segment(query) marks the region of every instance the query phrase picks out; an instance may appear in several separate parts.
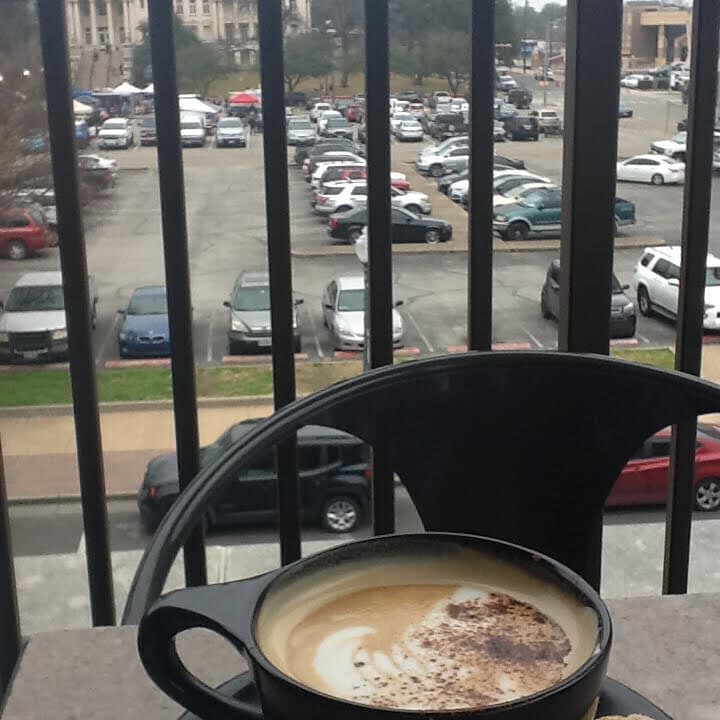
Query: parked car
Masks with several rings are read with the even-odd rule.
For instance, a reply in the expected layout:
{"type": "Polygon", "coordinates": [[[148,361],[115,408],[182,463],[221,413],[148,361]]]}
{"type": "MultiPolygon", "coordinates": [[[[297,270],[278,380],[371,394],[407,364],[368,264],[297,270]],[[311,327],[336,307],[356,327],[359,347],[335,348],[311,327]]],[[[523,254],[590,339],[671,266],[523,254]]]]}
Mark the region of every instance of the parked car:
{"type": "Polygon", "coordinates": [[[463,135],[468,132],[468,125],[462,113],[456,113],[452,112],[442,113],[438,112],[430,123],[430,135],[437,140],[444,140],[451,137],[463,135]]]}
{"type": "Polygon", "coordinates": [[[497,208],[507,205],[516,204],[519,202],[529,202],[531,203],[545,200],[548,196],[558,190],[558,186],[546,180],[525,182],[529,178],[519,178],[520,184],[517,184],[506,181],[499,184],[500,189],[495,191],[493,198],[493,207],[497,208]]]}
{"type": "MultiPolygon", "coordinates": [[[[506,240],[526,240],[531,236],[558,237],[560,230],[561,196],[559,191],[538,202],[520,202],[516,204],[500,207],[494,215],[493,228],[506,240]]],[[[635,223],[635,204],[620,198],[615,199],[615,232],[619,227],[635,223]]]]}
{"type": "Polygon", "coordinates": [[[86,185],[95,189],[102,190],[106,189],[115,185],[117,174],[117,164],[115,160],[110,160],[97,155],[87,154],[78,156],[78,167],[80,180],[86,185]]]}
{"type": "Polygon", "coordinates": [[[171,348],[166,290],[164,286],[146,286],[134,289],[127,306],[118,311],[123,318],[118,334],[118,351],[121,358],[152,357],[166,357],[170,355],[171,348]]]}
{"type": "Polygon", "coordinates": [[[402,101],[406,101],[410,103],[417,102],[422,102],[422,98],[416,90],[402,90],[397,93],[397,99],[402,101]]]}
{"type": "MultiPolygon", "coordinates": [[[[270,296],[269,275],[266,271],[242,272],[236,280],[229,299],[222,304],[229,309],[227,334],[230,355],[259,350],[264,350],[269,353],[272,346],[272,327],[270,309],[270,296]]],[[[295,353],[301,352],[301,340],[296,309],[303,301],[297,298],[294,303],[293,316],[293,340],[295,353]]]]}
{"type": "Polygon", "coordinates": [[[33,205],[18,205],[13,207],[6,207],[0,210],[0,254],[12,260],[22,260],[36,252],[57,244],[57,236],[49,226],[47,218],[41,208],[33,205]]]}
{"type": "Polygon", "coordinates": [[[306,118],[289,118],[287,125],[287,139],[288,145],[311,145],[315,143],[316,137],[316,132],[311,122],[306,118]]]}
{"type": "Polygon", "coordinates": [[[493,120],[493,136],[494,142],[504,142],[506,139],[506,133],[505,128],[503,124],[497,120],[493,120]]]}
{"type": "Polygon", "coordinates": [[[617,163],[617,181],[641,182],[656,185],[684,183],[685,173],[685,164],[663,155],[653,154],[636,155],[627,160],[617,163]]]}
{"type": "Polygon", "coordinates": [[[128,119],[124,118],[111,118],[104,122],[98,134],[98,147],[101,149],[108,149],[113,148],[128,149],[134,142],[133,129],[128,119]]]}
{"type": "Polygon", "coordinates": [[[630,74],[622,78],[620,82],[621,87],[636,89],[650,89],[653,85],[653,77],[648,74],[630,74]]]}
{"type": "Polygon", "coordinates": [[[439,177],[444,174],[462,169],[468,164],[469,160],[470,150],[468,145],[461,145],[459,146],[451,146],[447,149],[440,151],[435,154],[429,154],[420,156],[416,162],[416,167],[419,172],[428,174],[434,177],[439,177]]]}
{"type": "Polygon", "coordinates": [[[31,188],[18,191],[15,196],[19,204],[37,207],[44,215],[47,224],[53,232],[53,241],[50,246],[57,244],[57,213],[54,189],[36,188],[31,188]]]}
{"type": "MultiPolygon", "coordinates": [[[[363,350],[365,342],[365,278],[361,275],[356,276],[342,276],[330,282],[323,292],[322,301],[323,322],[330,332],[335,348],[339,350],[363,350]]],[[[393,336],[393,347],[402,347],[404,331],[402,318],[394,306],[392,312],[393,336]]]]}
{"type": "MultiPolygon", "coordinates": [[[[451,186],[455,183],[461,180],[467,180],[469,177],[469,168],[465,167],[464,169],[457,172],[442,176],[437,181],[437,189],[444,194],[448,194],[451,186]]],[[[505,169],[515,169],[523,170],[525,166],[524,161],[520,160],[513,160],[499,155],[495,155],[493,169],[495,174],[505,169]]]]}
{"type": "Polygon", "coordinates": [[[303,173],[305,180],[309,182],[320,164],[339,163],[365,165],[365,159],[356,153],[346,150],[333,150],[331,151],[322,151],[311,154],[303,165],[303,173]]]}
{"type": "Polygon", "coordinates": [[[317,122],[319,118],[321,113],[332,110],[332,106],[326,102],[316,102],[310,111],[309,115],[311,122],[317,122]]]}
{"type": "Polygon", "coordinates": [[[340,138],[328,138],[318,137],[314,144],[303,145],[297,144],[294,156],[295,164],[301,167],[307,158],[327,152],[338,151],[351,152],[357,155],[364,156],[366,151],[363,146],[346,139],[340,138]]]}
{"type": "MultiPolygon", "coordinates": [[[[646,247],[635,267],[634,284],[639,310],[644,316],[661,315],[674,319],[678,312],[678,302],[681,262],[681,246],[646,247]]],[[[706,263],[703,326],[707,330],[720,330],[720,258],[708,253],[706,263]]]]}
{"type": "Polygon", "coordinates": [[[242,122],[239,118],[229,117],[225,117],[220,119],[217,125],[215,136],[215,144],[217,148],[233,146],[242,148],[246,147],[247,141],[246,134],[246,130],[242,122]]]}
{"type": "MultiPolygon", "coordinates": [[[[539,176],[524,170],[508,169],[493,170],[493,191],[494,195],[510,191],[523,185],[531,182],[550,183],[549,178],[539,176]]],[[[469,189],[469,179],[462,179],[452,184],[448,191],[448,196],[456,202],[461,202],[466,195],[469,189]]]]}
{"type": "Polygon", "coordinates": [[[561,118],[555,110],[540,109],[531,111],[529,116],[537,118],[540,132],[546,135],[556,135],[561,134],[562,130],[561,118]]]}
{"type": "Polygon", "coordinates": [[[494,115],[495,119],[501,122],[508,118],[514,117],[518,115],[518,111],[515,106],[502,100],[496,100],[494,103],[494,115]]]}
{"type": "MultiPolygon", "coordinates": [[[[68,350],[68,335],[61,273],[57,271],[24,273],[14,284],[4,304],[0,304],[0,358],[10,361],[16,360],[29,361],[49,361],[66,359],[68,350]]],[[[90,323],[93,328],[96,321],[97,293],[93,278],[89,276],[90,323]]]]}
{"type": "MultiPolygon", "coordinates": [[[[336,181],[327,183],[323,182],[316,195],[314,209],[317,214],[326,215],[345,212],[355,208],[367,206],[367,185],[365,181],[353,182],[336,181]]],[[[429,198],[426,194],[418,192],[405,192],[391,187],[391,203],[396,207],[404,208],[415,214],[429,214],[431,210],[431,204],[429,198]]]]}
{"type": "MultiPolygon", "coordinates": [[[[363,165],[357,164],[352,166],[333,165],[329,165],[323,174],[318,185],[336,181],[350,181],[365,180],[367,177],[367,168],[363,165]]],[[[391,188],[403,191],[410,191],[412,187],[405,174],[396,172],[391,172],[390,180],[391,188]]]]}
{"type": "Polygon", "coordinates": [[[322,182],[331,180],[327,176],[327,172],[330,168],[355,170],[367,168],[364,162],[333,161],[335,162],[319,163],[315,171],[311,177],[311,188],[318,188],[322,182]]]}
{"type": "Polygon", "coordinates": [[[425,106],[423,102],[411,102],[409,110],[410,113],[415,119],[420,120],[426,113],[425,106]]]}
{"type": "MultiPolygon", "coordinates": [[[[607,501],[608,506],[651,505],[663,505],[667,502],[670,474],[671,430],[667,428],[650,437],[634,452],[613,486],[607,501]]],[[[702,511],[715,511],[720,509],[720,428],[708,423],[700,422],[697,429],[695,463],[693,483],[693,504],[696,509],[702,511]]]]}
{"type": "Polygon", "coordinates": [[[415,120],[402,122],[395,132],[396,137],[398,141],[422,142],[424,138],[424,132],[421,124],[415,120]]]}
{"type": "Polygon", "coordinates": [[[349,122],[353,122],[355,123],[360,122],[362,115],[362,107],[358,104],[350,104],[345,111],[345,116],[349,122]]]}
{"type": "Polygon", "coordinates": [[[322,135],[326,137],[342,137],[352,140],[354,132],[353,128],[345,117],[332,117],[323,122],[322,135]]]}
{"type": "MultiPolygon", "coordinates": [[[[431,244],[449,241],[452,236],[452,225],[445,221],[420,216],[403,209],[395,207],[391,210],[392,233],[392,243],[408,243],[424,242],[431,244]]],[[[333,238],[354,242],[359,238],[363,228],[367,225],[367,208],[361,207],[344,213],[331,215],[329,221],[328,233],[333,238]]]]}
{"type": "Polygon", "coordinates": [[[506,136],[508,140],[532,140],[536,141],[539,139],[540,129],[537,117],[529,116],[519,116],[507,118],[503,121],[506,131],[506,136]]]}
{"type": "Polygon", "coordinates": [[[665,155],[681,162],[685,162],[687,139],[687,131],[678,132],[671,140],[662,140],[653,142],[650,147],[651,152],[654,153],[665,155]]]}
{"type": "Polygon", "coordinates": [[[74,122],[75,136],[75,140],[77,147],[83,149],[87,147],[90,141],[90,130],[87,121],[83,119],[76,119],[74,122]]]}
{"type": "Polygon", "coordinates": [[[414,117],[410,113],[409,111],[404,110],[400,110],[393,113],[390,118],[390,130],[392,134],[395,134],[402,123],[405,122],[413,121],[414,117]]]}
{"type": "Polygon", "coordinates": [[[507,167],[521,170],[525,170],[525,162],[519,159],[509,158],[505,156],[494,154],[494,164],[497,166],[501,165],[507,167]]]}
{"type": "Polygon", "coordinates": [[[533,97],[532,93],[527,87],[517,87],[509,90],[507,97],[509,103],[520,109],[528,109],[532,103],[533,97]]]}
{"type": "MultiPolygon", "coordinates": [[[[624,292],[631,287],[621,285],[616,276],[612,273],[610,291],[611,295],[610,320],[610,338],[625,338],[634,337],[636,329],[637,318],[634,304],[624,292]]],[[[542,316],[547,319],[558,319],[560,314],[560,260],[556,259],[550,263],[541,292],[540,307],[542,316]]]]}
{"type": "Polygon", "coordinates": [[[497,88],[502,91],[506,92],[510,90],[519,87],[517,83],[511,75],[507,74],[502,74],[497,77],[496,84],[497,88]]]}
{"type": "Polygon", "coordinates": [[[554,81],[555,78],[553,70],[549,67],[548,68],[540,67],[534,72],[534,79],[537,81],[554,81]]]}
{"type": "Polygon", "coordinates": [[[339,111],[335,110],[327,110],[320,113],[317,122],[317,128],[318,134],[323,135],[328,122],[332,118],[339,118],[343,119],[347,122],[339,111]]]}
{"type": "Polygon", "coordinates": [[[618,116],[620,118],[633,118],[633,109],[629,106],[621,102],[619,105],[618,116]]]}
{"type": "Polygon", "coordinates": [[[183,147],[204,147],[205,143],[206,135],[205,127],[200,115],[195,113],[180,113],[180,127],[181,143],[183,147]]]}
{"type": "MultiPolygon", "coordinates": [[[[368,508],[370,493],[369,481],[370,473],[368,448],[357,438],[342,431],[320,426],[307,425],[297,432],[297,463],[301,517],[304,521],[321,524],[329,532],[349,532],[359,525],[368,508]]],[[[240,472],[225,487],[206,515],[207,522],[212,527],[241,524],[274,523],[277,517],[277,475],[274,452],[252,459],[248,468],[240,472]]],[[[153,531],[179,495],[177,455],[173,453],[155,457],[148,463],[137,500],[142,523],[148,531],[153,531]]],[[[231,427],[212,444],[200,449],[199,464],[202,469],[213,463],[235,444],[239,443],[258,421],[246,420],[231,427]]]]}
{"type": "Polygon", "coordinates": [[[153,115],[148,115],[143,117],[140,124],[140,144],[144,146],[149,145],[157,145],[157,134],[155,116],[153,115]]]}
{"type": "Polygon", "coordinates": [[[434,91],[428,101],[429,107],[433,109],[437,107],[438,104],[449,104],[451,97],[447,91],[434,91]]]}

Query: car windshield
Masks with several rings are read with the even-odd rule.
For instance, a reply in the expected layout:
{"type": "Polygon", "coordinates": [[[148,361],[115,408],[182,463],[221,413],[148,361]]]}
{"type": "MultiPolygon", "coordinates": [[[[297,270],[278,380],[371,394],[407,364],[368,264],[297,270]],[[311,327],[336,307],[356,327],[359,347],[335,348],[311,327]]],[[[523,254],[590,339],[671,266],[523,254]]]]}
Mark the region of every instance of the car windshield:
{"type": "Polygon", "coordinates": [[[706,287],[713,287],[720,286],[720,267],[707,267],[706,270],[706,287]]]}
{"type": "Polygon", "coordinates": [[[291,121],[289,125],[289,130],[312,130],[313,128],[312,124],[308,121],[291,121]]]}
{"type": "Polygon", "coordinates": [[[270,291],[269,286],[248,286],[238,288],[235,295],[233,309],[237,311],[270,311],[270,291]]]}
{"type": "Polygon", "coordinates": [[[623,294],[623,289],[620,283],[615,275],[613,273],[611,280],[611,294],[623,294]]]}
{"type": "Polygon", "coordinates": [[[345,290],[340,292],[338,298],[338,312],[351,312],[364,311],[365,307],[365,294],[363,289],[357,289],[355,290],[345,290]]]}
{"type": "Polygon", "coordinates": [[[249,428],[247,425],[239,424],[230,428],[223,433],[211,444],[205,448],[201,449],[201,453],[206,457],[202,459],[206,461],[219,456],[242,438],[247,432],[249,428]]]}
{"type": "Polygon", "coordinates": [[[155,126],[155,118],[153,117],[145,117],[142,122],[142,126],[146,128],[154,128],[155,126]]]}
{"type": "Polygon", "coordinates": [[[520,199],[524,202],[528,203],[533,206],[535,206],[546,198],[547,194],[545,191],[539,190],[532,191],[526,191],[520,195],[520,199]]]}
{"type": "Polygon", "coordinates": [[[127,315],[162,315],[167,314],[167,307],[166,294],[142,294],[134,295],[131,300],[127,310],[127,315]]]}
{"type": "Polygon", "coordinates": [[[403,128],[401,129],[416,130],[421,129],[421,125],[417,122],[416,121],[413,121],[409,122],[403,122],[401,126],[403,128]]]}
{"type": "Polygon", "coordinates": [[[687,134],[686,132],[681,132],[677,134],[672,138],[673,143],[674,142],[680,144],[686,144],[687,134]]]}
{"type": "Polygon", "coordinates": [[[15,287],[11,292],[5,305],[5,310],[9,312],[64,311],[64,302],[62,286],[55,286],[25,286],[15,287]]]}
{"type": "Polygon", "coordinates": [[[343,118],[333,118],[328,119],[328,127],[341,127],[345,126],[345,127],[349,125],[347,119],[343,118]]]}
{"type": "Polygon", "coordinates": [[[180,125],[181,129],[201,129],[201,123],[198,121],[182,121],[180,125]]]}
{"type": "Polygon", "coordinates": [[[124,120],[108,120],[103,124],[103,129],[125,129],[126,125],[124,120]]]}
{"type": "Polygon", "coordinates": [[[242,127],[242,121],[236,118],[225,118],[220,121],[219,126],[221,128],[238,128],[242,127]]]}

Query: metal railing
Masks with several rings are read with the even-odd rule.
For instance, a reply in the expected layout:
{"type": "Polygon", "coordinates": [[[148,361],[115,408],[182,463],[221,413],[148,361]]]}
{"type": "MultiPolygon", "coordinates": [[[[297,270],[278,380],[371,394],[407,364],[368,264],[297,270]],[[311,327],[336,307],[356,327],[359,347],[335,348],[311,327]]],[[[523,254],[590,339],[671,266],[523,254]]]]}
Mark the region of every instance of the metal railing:
{"type": "MultiPolygon", "coordinates": [[[[612,271],[622,8],[622,0],[569,0],[567,11],[567,67],[561,251],[563,279],[559,339],[560,351],[609,353],[609,280],[612,271]]],[[[78,190],[64,2],[38,0],[65,300],[68,319],[70,364],[93,625],[111,625],[115,620],[97,392],[89,323],[87,267],[78,190]]],[[[192,336],[187,231],[170,0],[148,0],[154,77],[163,240],[172,347],[173,395],[180,484],[184,488],[198,471],[198,428],[192,336]]],[[[718,0],[694,0],[687,161],[682,230],[682,270],[675,368],[698,375],[700,371],[705,260],[707,252],[718,59],[718,0]]],[[[273,338],[273,377],[276,409],[295,400],[292,279],[284,102],[282,0],[265,0],[257,5],[263,94],[267,232],[273,338]]],[[[392,256],[390,238],[389,42],[388,0],[365,0],[369,262],[370,364],[374,367],[392,364],[392,256]]],[[[490,350],[492,333],[492,209],[494,61],[494,0],[467,0],[472,3],[471,137],[468,281],[468,345],[471,350],[490,350]]],[[[675,429],[671,467],[672,479],[668,508],[663,592],[686,593],[689,558],[695,423],[675,429]]],[[[5,688],[21,647],[6,508],[0,474],[0,638],[0,680],[5,688]]],[[[282,564],[300,557],[300,530],[294,441],[278,448],[279,528],[282,564]]],[[[376,456],[372,487],[374,533],[394,531],[393,475],[383,457],[376,456]]],[[[197,529],[185,547],[186,583],[199,585],[207,581],[202,527],[197,529]]],[[[602,526],[597,524],[596,577],[599,581],[602,526]]]]}

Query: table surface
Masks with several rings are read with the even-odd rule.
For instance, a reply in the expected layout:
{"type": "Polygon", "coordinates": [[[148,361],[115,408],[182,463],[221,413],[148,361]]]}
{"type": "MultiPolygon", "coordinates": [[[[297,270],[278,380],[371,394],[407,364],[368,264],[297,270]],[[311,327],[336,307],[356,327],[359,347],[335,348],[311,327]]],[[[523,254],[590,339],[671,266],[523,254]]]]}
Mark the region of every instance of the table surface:
{"type": "MultiPolygon", "coordinates": [[[[41,633],[30,638],[22,658],[2,718],[9,720],[175,720],[182,710],[158,690],[144,673],[136,651],[136,627],[41,633]]],[[[623,599],[608,601],[614,624],[614,639],[609,674],[639,691],[678,720],[717,720],[720,707],[720,683],[716,680],[720,657],[720,594],[696,595],[623,599]]],[[[189,668],[207,683],[218,684],[244,668],[244,662],[227,643],[203,631],[193,631],[179,639],[180,652],[189,668]]]]}

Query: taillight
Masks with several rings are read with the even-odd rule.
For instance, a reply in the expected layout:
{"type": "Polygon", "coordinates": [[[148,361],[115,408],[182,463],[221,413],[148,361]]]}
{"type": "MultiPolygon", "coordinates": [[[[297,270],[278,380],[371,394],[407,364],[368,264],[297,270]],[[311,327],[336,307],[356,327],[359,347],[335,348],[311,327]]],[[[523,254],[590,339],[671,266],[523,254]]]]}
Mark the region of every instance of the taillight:
{"type": "Polygon", "coordinates": [[[153,486],[151,486],[148,490],[148,497],[152,498],[156,498],[158,494],[158,492],[157,487],[153,486]]]}
{"type": "Polygon", "coordinates": [[[364,477],[368,480],[372,480],[372,470],[369,466],[364,471],[364,477]]]}
{"type": "Polygon", "coordinates": [[[330,227],[333,231],[336,229],[339,223],[338,219],[333,217],[334,218],[330,218],[330,227]]]}

